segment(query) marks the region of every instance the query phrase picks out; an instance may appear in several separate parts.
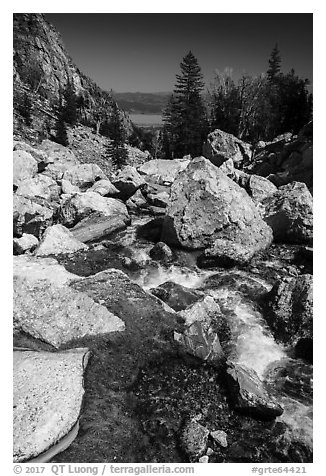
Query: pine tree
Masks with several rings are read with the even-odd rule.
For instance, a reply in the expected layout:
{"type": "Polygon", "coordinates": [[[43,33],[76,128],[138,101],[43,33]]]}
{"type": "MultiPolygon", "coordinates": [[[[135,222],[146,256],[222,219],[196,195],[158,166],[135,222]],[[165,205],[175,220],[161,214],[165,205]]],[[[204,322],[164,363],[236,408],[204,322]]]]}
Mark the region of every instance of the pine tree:
{"type": "Polygon", "coordinates": [[[201,95],[204,86],[202,72],[197,60],[191,51],[184,58],[180,64],[181,74],[176,74],[176,83],[173,93],[163,114],[163,119],[165,123],[165,129],[170,145],[170,149],[172,157],[178,157],[189,154],[193,157],[201,154],[202,149],[202,145],[207,133],[207,123],[204,104],[201,95]]]}
{"type": "Polygon", "coordinates": [[[270,58],[268,62],[269,63],[269,67],[267,71],[267,78],[272,82],[276,79],[280,72],[281,68],[281,59],[280,52],[278,46],[278,44],[276,43],[271,53],[270,58]]]}
{"type": "Polygon", "coordinates": [[[126,136],[126,132],[124,126],[123,121],[120,115],[119,109],[116,103],[113,103],[112,107],[112,111],[111,120],[109,126],[109,133],[111,141],[108,147],[108,153],[111,158],[114,165],[119,168],[126,164],[128,154],[125,146],[126,136]]]}

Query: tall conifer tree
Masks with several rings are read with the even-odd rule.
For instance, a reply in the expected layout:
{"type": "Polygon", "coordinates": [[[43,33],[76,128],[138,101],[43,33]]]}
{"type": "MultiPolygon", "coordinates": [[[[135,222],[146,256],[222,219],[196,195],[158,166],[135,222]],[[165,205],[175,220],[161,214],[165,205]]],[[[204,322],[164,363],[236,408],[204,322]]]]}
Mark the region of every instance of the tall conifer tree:
{"type": "Polygon", "coordinates": [[[184,58],[180,64],[181,74],[176,74],[176,84],[173,93],[165,110],[163,116],[165,124],[164,132],[168,138],[170,152],[173,158],[189,154],[193,157],[201,154],[202,150],[202,145],[207,133],[207,122],[205,109],[201,94],[204,86],[202,72],[197,60],[191,51],[184,58]]]}

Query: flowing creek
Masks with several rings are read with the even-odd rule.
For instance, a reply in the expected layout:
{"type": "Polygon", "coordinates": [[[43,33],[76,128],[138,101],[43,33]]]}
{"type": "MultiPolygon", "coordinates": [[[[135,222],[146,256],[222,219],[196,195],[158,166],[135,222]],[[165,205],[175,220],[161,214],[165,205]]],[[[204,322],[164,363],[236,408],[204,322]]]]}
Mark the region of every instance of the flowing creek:
{"type": "MultiPolygon", "coordinates": [[[[199,253],[173,249],[174,258],[167,264],[153,260],[149,255],[154,243],[138,237],[137,229],[151,220],[149,216],[132,218],[132,225],[94,246],[88,257],[81,257],[77,263],[70,263],[68,270],[86,277],[108,268],[119,268],[147,292],[165,282],[170,281],[213,297],[228,322],[230,338],[224,350],[228,358],[255,371],[271,394],[284,409],[284,413],[273,422],[262,422],[246,416],[239,415],[230,409],[222,376],[211,366],[186,362],[177,356],[165,356],[147,364],[141,369],[137,380],[129,390],[136,398],[137,404],[132,411],[145,435],[144,452],[138,461],[155,462],[186,462],[186,457],[179,448],[178,437],[183,418],[189,415],[203,414],[203,424],[226,431],[230,440],[230,447],[220,452],[212,462],[310,462],[312,457],[312,365],[293,357],[290,350],[276,342],[265,320],[258,298],[270,290],[275,278],[269,280],[269,269],[275,269],[277,275],[282,266],[285,270],[291,262],[285,260],[282,253],[274,250],[260,267],[253,268],[231,269],[219,268],[201,269],[197,267],[196,260],[199,253]]],[[[81,458],[78,446],[83,447],[82,436],[68,452],[72,459],[81,458]]],[[[55,461],[64,461],[65,452],[55,461]]],[[[105,407],[102,397],[98,397],[101,404],[105,407]]]]}
{"type": "MultiPolygon", "coordinates": [[[[276,342],[264,319],[262,312],[258,305],[240,292],[227,285],[212,289],[209,285],[209,278],[217,274],[226,277],[230,271],[220,268],[205,270],[196,267],[196,253],[187,253],[187,265],[184,264],[184,255],[181,264],[178,258],[171,266],[164,266],[151,260],[149,252],[153,244],[136,238],[136,228],[148,222],[149,217],[133,220],[133,225],[118,235],[119,243],[129,248],[132,252],[133,259],[141,266],[141,272],[129,273],[130,277],[147,291],[167,281],[171,281],[189,288],[205,290],[206,294],[212,296],[218,303],[223,311],[228,317],[228,321],[231,331],[230,356],[235,361],[255,370],[260,378],[264,381],[270,391],[284,408],[284,413],[276,420],[287,423],[289,436],[298,439],[312,449],[312,365],[297,359],[292,359],[286,348],[276,342]]],[[[234,272],[243,278],[254,279],[258,285],[263,286],[268,293],[272,286],[264,280],[240,270],[234,272]]],[[[268,266],[274,264],[269,262],[268,266]]]]}

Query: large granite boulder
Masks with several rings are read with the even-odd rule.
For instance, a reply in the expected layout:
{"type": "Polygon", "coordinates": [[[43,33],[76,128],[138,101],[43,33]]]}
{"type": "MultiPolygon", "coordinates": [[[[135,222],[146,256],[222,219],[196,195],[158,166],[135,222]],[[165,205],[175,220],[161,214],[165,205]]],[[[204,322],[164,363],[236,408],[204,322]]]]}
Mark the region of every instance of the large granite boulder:
{"type": "Polygon", "coordinates": [[[252,154],[251,145],[242,141],[233,135],[217,129],[208,134],[207,140],[203,146],[203,155],[211,161],[215,165],[219,167],[230,158],[236,164],[249,160],[252,154]]]}
{"type": "Polygon", "coordinates": [[[13,199],[13,227],[14,235],[18,237],[22,236],[25,233],[32,234],[38,238],[40,238],[46,228],[53,223],[54,211],[52,207],[48,204],[46,200],[26,197],[14,194],[13,199]]]}
{"type": "Polygon", "coordinates": [[[265,420],[273,419],[279,416],[283,413],[283,409],[267,391],[255,371],[244,366],[228,360],[227,365],[227,381],[232,402],[235,409],[239,412],[265,420]]]}
{"type": "Polygon", "coordinates": [[[54,446],[71,431],[78,421],[80,415],[84,393],[83,382],[83,376],[88,360],[89,353],[87,348],[78,348],[58,353],[26,351],[14,351],[13,357],[13,462],[24,462],[35,459],[54,446]]]}
{"type": "Polygon", "coordinates": [[[63,198],[60,209],[60,222],[66,226],[73,226],[83,219],[95,212],[101,213],[100,214],[105,217],[122,216],[128,220],[129,216],[126,206],[121,201],[111,198],[103,197],[95,192],[88,191],[84,193],[77,193],[63,198]]]}
{"type": "Polygon", "coordinates": [[[88,249],[88,246],[74,238],[73,234],[65,227],[62,225],[59,224],[48,227],[45,232],[40,243],[34,253],[37,256],[44,256],[54,254],[62,254],[73,253],[82,250],[88,249]]]}
{"type": "Polygon", "coordinates": [[[99,166],[96,164],[89,163],[85,164],[80,164],[73,166],[63,173],[63,180],[68,180],[73,185],[78,186],[82,190],[86,189],[90,187],[98,180],[107,180],[106,176],[99,166]]]}
{"type": "Polygon", "coordinates": [[[313,276],[309,274],[305,274],[297,277],[286,277],[276,283],[268,295],[266,303],[266,319],[277,340],[292,346],[298,346],[301,356],[312,361],[313,318],[313,276]]]}
{"type": "Polygon", "coordinates": [[[59,200],[60,188],[56,181],[49,177],[38,173],[35,177],[26,179],[20,182],[16,192],[17,195],[22,195],[26,197],[40,197],[49,200],[59,200]]]}
{"type": "Polygon", "coordinates": [[[169,185],[173,183],[178,173],[186,168],[191,161],[188,159],[179,159],[169,160],[159,159],[155,159],[147,162],[138,168],[138,172],[142,175],[146,176],[146,178],[150,178],[150,180],[161,185],[169,185]]]}
{"type": "Polygon", "coordinates": [[[125,201],[129,199],[141,186],[145,185],[145,181],[143,179],[134,167],[128,165],[121,169],[116,177],[111,180],[113,185],[118,189],[120,193],[117,197],[125,201]]]}
{"type": "MultiPolygon", "coordinates": [[[[217,240],[232,244],[236,244],[246,249],[246,253],[250,258],[258,251],[267,248],[272,240],[272,231],[262,219],[256,207],[246,192],[204,157],[198,157],[191,162],[185,171],[180,173],[171,188],[170,202],[166,210],[166,214],[163,225],[161,240],[169,244],[190,249],[203,249],[212,247],[217,240]]],[[[229,253],[226,245],[222,254],[229,253]]]]}
{"type": "Polygon", "coordinates": [[[31,154],[25,151],[21,150],[17,150],[13,152],[13,182],[14,186],[18,186],[22,180],[33,178],[36,174],[38,169],[37,162],[32,156],[31,154]]]}
{"type": "Polygon", "coordinates": [[[263,216],[267,224],[272,228],[275,241],[289,243],[304,243],[311,244],[313,237],[313,199],[305,183],[293,182],[292,183],[282,186],[272,195],[263,200],[262,204],[264,208],[263,216]]]}
{"type": "Polygon", "coordinates": [[[14,302],[13,321],[15,334],[22,332],[49,344],[56,348],[73,340],[77,340],[86,336],[91,336],[113,332],[123,331],[125,327],[124,322],[102,305],[97,303],[85,293],[77,291],[65,285],[55,283],[47,279],[33,279],[14,275],[14,302]]]}
{"type": "Polygon", "coordinates": [[[46,280],[58,285],[65,285],[73,280],[80,279],[77,275],[69,272],[53,258],[44,258],[27,255],[23,255],[21,256],[14,256],[13,261],[13,273],[15,277],[25,278],[36,281],[46,280]]]}

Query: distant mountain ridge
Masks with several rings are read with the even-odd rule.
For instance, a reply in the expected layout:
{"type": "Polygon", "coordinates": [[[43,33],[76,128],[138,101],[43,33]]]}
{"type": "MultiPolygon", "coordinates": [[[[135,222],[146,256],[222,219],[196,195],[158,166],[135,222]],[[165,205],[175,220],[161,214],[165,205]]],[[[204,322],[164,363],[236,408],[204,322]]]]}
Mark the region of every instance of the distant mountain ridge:
{"type": "Polygon", "coordinates": [[[134,114],[161,114],[166,105],[171,94],[171,92],[144,93],[140,92],[125,92],[119,93],[112,91],[112,95],[120,107],[129,113],[134,114]]]}

